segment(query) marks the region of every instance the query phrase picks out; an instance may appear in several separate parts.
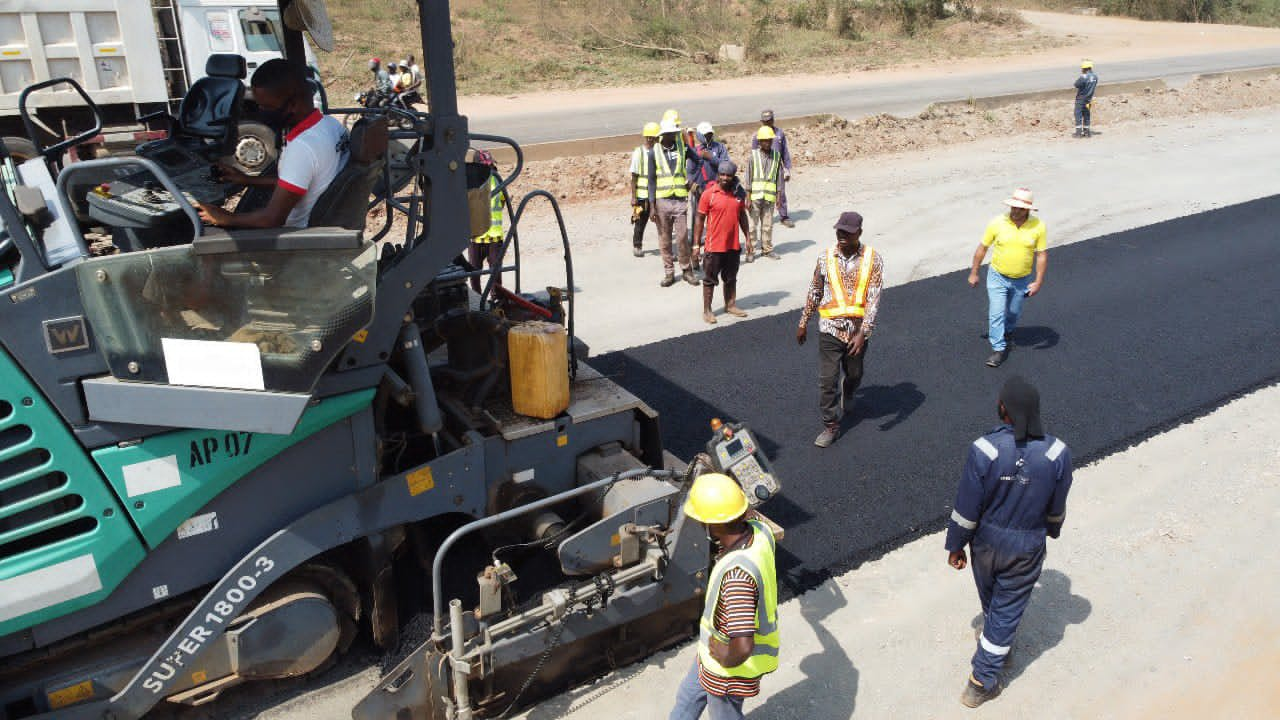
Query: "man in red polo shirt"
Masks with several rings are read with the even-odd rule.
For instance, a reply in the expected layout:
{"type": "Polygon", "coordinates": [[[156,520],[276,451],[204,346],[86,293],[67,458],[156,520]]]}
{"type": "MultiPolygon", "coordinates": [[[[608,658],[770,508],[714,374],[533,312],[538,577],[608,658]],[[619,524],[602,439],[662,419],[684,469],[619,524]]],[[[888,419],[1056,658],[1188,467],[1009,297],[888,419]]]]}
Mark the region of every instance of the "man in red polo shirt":
{"type": "Polygon", "coordinates": [[[277,166],[277,177],[251,176],[221,165],[219,170],[224,181],[242,185],[275,186],[267,206],[253,211],[235,214],[217,206],[201,204],[198,209],[204,221],[217,226],[246,228],[307,227],[312,209],[318,199],[345,165],[348,158],[348,135],[341,122],[315,109],[305,69],[277,58],[262,64],[254,74],[251,83],[254,99],[268,125],[288,129],[277,166]]]}
{"type": "Polygon", "coordinates": [[[746,317],[747,313],[736,306],[736,289],[741,247],[738,237],[738,230],[749,241],[746,194],[736,178],[737,168],[733,162],[727,160],[719,165],[716,183],[709,185],[700,197],[694,230],[695,245],[705,245],[703,288],[703,318],[709,325],[717,322],[712,310],[712,301],[718,277],[724,284],[723,294],[726,313],[738,317],[746,317]]]}

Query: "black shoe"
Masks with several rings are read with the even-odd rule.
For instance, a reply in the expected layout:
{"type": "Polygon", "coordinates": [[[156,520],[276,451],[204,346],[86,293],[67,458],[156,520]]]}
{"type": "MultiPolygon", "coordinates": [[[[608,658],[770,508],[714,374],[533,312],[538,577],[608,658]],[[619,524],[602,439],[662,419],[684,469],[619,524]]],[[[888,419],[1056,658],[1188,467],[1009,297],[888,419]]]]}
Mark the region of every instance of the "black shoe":
{"type": "Polygon", "coordinates": [[[988,367],[997,368],[1004,362],[1008,355],[1008,350],[993,351],[989,356],[985,362],[988,367]]]}
{"type": "Polygon", "coordinates": [[[668,287],[672,286],[675,282],[674,275],[666,275],[660,283],[660,287],[668,287]]]}
{"type": "Polygon", "coordinates": [[[960,700],[963,705],[970,708],[976,708],[985,702],[994,698],[1000,693],[1000,686],[997,684],[994,688],[988,689],[979,684],[971,675],[962,694],[960,700]]]}
{"type": "Polygon", "coordinates": [[[780,222],[784,226],[788,228],[795,228],[795,222],[791,218],[787,217],[788,218],[782,218],[780,222]]]}

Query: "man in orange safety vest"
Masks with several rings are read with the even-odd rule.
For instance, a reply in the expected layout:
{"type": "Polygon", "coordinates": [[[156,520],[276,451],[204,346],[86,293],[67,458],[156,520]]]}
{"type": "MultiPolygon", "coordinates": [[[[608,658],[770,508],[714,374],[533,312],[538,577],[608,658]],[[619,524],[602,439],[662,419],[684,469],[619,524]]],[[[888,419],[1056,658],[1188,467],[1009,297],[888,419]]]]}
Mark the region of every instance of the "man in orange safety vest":
{"type": "Polygon", "coordinates": [[[820,408],[824,429],[815,440],[815,445],[824,448],[830,446],[839,434],[841,414],[851,408],[854,393],[861,383],[866,349],[875,324],[882,284],[883,266],[880,254],[861,242],[863,218],[858,212],[843,212],[835,225],[837,242],[819,255],[796,335],[797,344],[803,345],[807,338],[807,325],[815,309],[819,314],[819,364],[820,408]]]}

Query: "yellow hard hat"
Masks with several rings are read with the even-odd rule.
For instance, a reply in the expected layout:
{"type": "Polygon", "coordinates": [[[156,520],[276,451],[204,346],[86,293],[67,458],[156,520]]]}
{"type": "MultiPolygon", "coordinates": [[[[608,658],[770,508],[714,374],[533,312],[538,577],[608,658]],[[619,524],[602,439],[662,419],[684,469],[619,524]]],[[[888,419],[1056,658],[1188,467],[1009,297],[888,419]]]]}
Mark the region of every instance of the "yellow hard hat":
{"type": "Polygon", "coordinates": [[[684,509],[686,515],[698,521],[708,524],[717,524],[728,523],[741,517],[748,510],[748,501],[742,489],[736,481],[724,474],[712,473],[701,475],[696,478],[688,494],[684,509]]]}
{"type": "Polygon", "coordinates": [[[757,140],[764,140],[768,139],[771,140],[776,138],[776,134],[772,127],[766,126],[761,126],[758,130],[756,136],[757,140]]]}
{"type": "Polygon", "coordinates": [[[1081,62],[1081,69],[1092,69],[1093,65],[1092,61],[1086,59],[1081,62]]]}
{"type": "Polygon", "coordinates": [[[663,113],[662,120],[665,122],[671,122],[678,126],[681,124],[681,121],[679,113],[676,109],[668,109],[663,113]]]}
{"type": "Polygon", "coordinates": [[[660,125],[656,122],[647,122],[642,129],[643,137],[658,137],[660,134],[660,125]]]}

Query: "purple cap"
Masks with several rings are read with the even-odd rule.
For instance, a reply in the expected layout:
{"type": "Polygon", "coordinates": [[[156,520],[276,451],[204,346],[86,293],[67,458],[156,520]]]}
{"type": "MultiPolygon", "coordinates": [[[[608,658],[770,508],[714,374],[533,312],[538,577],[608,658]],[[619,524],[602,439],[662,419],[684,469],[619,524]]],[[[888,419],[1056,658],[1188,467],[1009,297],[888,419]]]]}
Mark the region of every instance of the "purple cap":
{"type": "Polygon", "coordinates": [[[835,229],[855,233],[862,229],[863,218],[858,212],[852,211],[848,211],[841,214],[838,220],[834,226],[835,229]]]}

